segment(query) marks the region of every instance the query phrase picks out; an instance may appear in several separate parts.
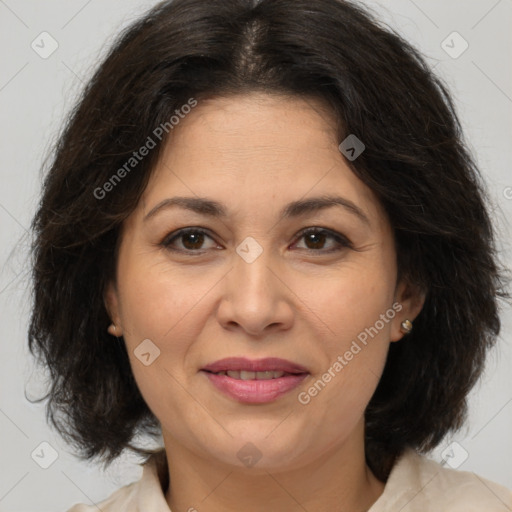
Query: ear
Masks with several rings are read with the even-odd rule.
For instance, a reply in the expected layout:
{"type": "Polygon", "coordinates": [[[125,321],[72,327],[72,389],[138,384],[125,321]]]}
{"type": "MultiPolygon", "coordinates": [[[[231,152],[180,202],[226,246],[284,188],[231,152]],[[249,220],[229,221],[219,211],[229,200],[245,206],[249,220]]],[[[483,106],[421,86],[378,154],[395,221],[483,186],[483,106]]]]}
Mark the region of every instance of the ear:
{"type": "Polygon", "coordinates": [[[390,341],[394,342],[402,339],[405,334],[401,328],[401,324],[405,319],[413,322],[420,312],[424,304],[426,295],[425,291],[418,286],[403,281],[398,284],[395,294],[395,299],[396,307],[393,306],[397,313],[392,322],[391,337],[390,341]]]}
{"type": "Polygon", "coordinates": [[[110,280],[105,289],[104,294],[104,304],[111,321],[115,326],[115,331],[111,325],[108,329],[109,333],[115,336],[119,337],[122,333],[122,328],[121,317],[120,313],[118,292],[114,282],[110,280]]]}

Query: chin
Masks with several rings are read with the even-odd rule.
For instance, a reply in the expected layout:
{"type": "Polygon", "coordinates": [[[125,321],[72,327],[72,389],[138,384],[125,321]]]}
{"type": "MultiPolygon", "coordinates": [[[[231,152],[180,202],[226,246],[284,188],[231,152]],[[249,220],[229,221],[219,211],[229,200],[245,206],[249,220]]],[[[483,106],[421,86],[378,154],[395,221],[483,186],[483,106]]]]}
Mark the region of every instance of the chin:
{"type": "Polygon", "coordinates": [[[298,447],[303,447],[300,438],[289,435],[285,432],[280,435],[275,434],[268,436],[272,429],[254,428],[254,433],[248,432],[243,435],[226,436],[221,443],[208,443],[205,447],[205,452],[218,461],[237,468],[237,470],[244,469],[254,474],[270,471],[283,471],[296,467],[304,456],[303,448],[299,450],[298,447]]]}

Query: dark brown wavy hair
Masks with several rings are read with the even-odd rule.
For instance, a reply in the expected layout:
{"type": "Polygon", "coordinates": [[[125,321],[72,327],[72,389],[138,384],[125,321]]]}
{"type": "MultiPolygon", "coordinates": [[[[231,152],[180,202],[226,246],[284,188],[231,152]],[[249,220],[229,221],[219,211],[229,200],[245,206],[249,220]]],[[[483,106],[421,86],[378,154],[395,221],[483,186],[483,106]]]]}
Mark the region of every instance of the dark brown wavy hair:
{"type": "Polygon", "coordinates": [[[256,91],[323,100],[338,122],[338,141],[353,133],[367,146],[363,154],[350,164],[354,172],[377,196],[387,212],[395,237],[399,276],[426,293],[426,301],[407,342],[391,344],[383,375],[366,411],[366,460],[378,478],[385,481],[396,458],[408,446],[424,453],[437,445],[446,434],[461,427],[466,417],[467,396],[482,371],[487,350],[494,344],[500,328],[498,299],[506,296],[503,274],[496,257],[494,236],[481,177],[463,139],[460,124],[446,86],[437,78],[417,50],[358,4],[341,0],[174,0],[159,4],[122,33],[87,85],[52,151],[37,212],[33,220],[33,307],[29,330],[29,348],[49,370],[51,383],[46,395],[48,420],[85,459],[99,458],[107,465],[128,448],[146,457],[153,451],[134,442],[137,436],[159,437],[159,423],[142,398],[131,371],[124,343],[118,343],[106,332],[110,321],[103,298],[106,283],[114,279],[121,224],[136,206],[154,168],[165,138],[101,199],[97,192],[146,141],[148,136],[192,98],[200,99],[256,91]]]}

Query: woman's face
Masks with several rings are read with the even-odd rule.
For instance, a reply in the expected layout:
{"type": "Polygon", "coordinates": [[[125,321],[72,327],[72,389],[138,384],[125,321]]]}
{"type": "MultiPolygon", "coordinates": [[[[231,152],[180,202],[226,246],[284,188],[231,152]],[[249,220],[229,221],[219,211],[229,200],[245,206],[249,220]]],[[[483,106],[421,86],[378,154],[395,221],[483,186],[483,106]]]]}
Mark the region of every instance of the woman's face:
{"type": "Polygon", "coordinates": [[[105,298],[117,329],[123,333],[135,379],[146,402],[160,422],[166,446],[178,446],[200,457],[241,467],[260,457],[257,468],[282,470],[311,463],[334,450],[363,448],[363,414],[381,376],[390,342],[401,339],[400,322],[418,313],[397,283],[396,257],[391,227],[373,192],[354,175],[337,146],[334,122],[317,102],[251,93],[200,102],[174,129],[140,203],[124,224],[117,268],[117,284],[109,287],[105,298]],[[339,197],[338,204],[320,207],[310,200],[339,197]],[[212,364],[226,358],[243,358],[250,361],[224,363],[212,364]],[[162,206],[162,201],[186,197],[179,204],[162,206]],[[200,201],[212,201],[223,213],[206,203],[199,209],[200,201]],[[236,373],[214,375],[211,371],[229,370],[236,373]],[[177,231],[186,228],[194,229],[178,236],[177,231]],[[302,234],[306,228],[316,228],[313,233],[302,234]],[[265,361],[275,357],[288,362],[265,361]],[[256,370],[281,373],[249,373],[256,370]]]}

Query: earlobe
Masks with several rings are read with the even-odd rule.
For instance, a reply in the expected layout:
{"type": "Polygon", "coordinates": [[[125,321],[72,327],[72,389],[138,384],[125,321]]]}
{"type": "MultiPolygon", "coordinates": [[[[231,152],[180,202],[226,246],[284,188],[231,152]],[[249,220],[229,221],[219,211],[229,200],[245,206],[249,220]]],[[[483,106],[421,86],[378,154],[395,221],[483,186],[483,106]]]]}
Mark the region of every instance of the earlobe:
{"type": "Polygon", "coordinates": [[[104,292],[104,304],[112,323],[107,329],[110,334],[117,337],[121,336],[121,325],[119,309],[119,304],[116,287],[114,283],[111,280],[107,285],[104,292]]]}
{"type": "Polygon", "coordinates": [[[400,305],[401,309],[394,319],[392,324],[391,337],[390,341],[394,342],[400,340],[412,332],[414,320],[420,313],[425,301],[426,293],[417,286],[402,282],[397,288],[395,299],[400,305]]]}

